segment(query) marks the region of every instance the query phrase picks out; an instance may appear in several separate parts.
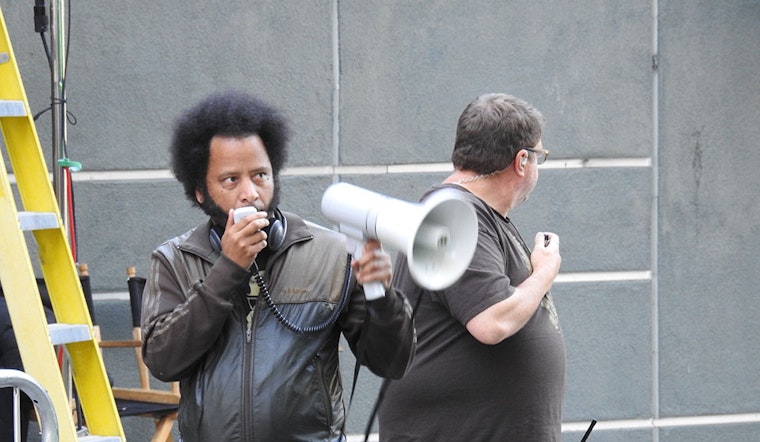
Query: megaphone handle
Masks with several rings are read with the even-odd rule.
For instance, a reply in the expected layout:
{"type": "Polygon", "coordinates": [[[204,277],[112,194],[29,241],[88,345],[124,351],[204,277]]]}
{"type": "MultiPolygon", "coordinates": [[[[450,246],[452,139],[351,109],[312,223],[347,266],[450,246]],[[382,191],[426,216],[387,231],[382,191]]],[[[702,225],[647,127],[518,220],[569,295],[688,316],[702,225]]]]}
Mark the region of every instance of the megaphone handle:
{"type": "Polygon", "coordinates": [[[370,282],[363,284],[365,294],[365,298],[369,301],[381,298],[385,296],[385,289],[381,282],[373,281],[375,282],[370,282]]]}
{"type": "MultiPolygon", "coordinates": [[[[385,296],[385,289],[382,283],[377,281],[369,282],[362,285],[364,290],[366,300],[370,301],[381,298],[385,296]]],[[[346,245],[348,250],[353,254],[354,259],[360,259],[362,255],[364,243],[348,236],[346,245]]]]}

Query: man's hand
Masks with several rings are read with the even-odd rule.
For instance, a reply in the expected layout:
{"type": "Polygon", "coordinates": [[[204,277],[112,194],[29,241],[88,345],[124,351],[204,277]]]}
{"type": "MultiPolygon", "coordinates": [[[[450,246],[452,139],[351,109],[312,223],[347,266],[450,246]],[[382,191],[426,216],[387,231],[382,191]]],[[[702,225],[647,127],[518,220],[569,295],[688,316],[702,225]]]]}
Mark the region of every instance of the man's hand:
{"type": "Polygon", "coordinates": [[[561,261],[561,257],[559,251],[559,237],[555,233],[547,232],[538,232],[535,237],[535,243],[533,251],[531,253],[531,262],[534,273],[539,272],[547,272],[552,281],[559,272],[561,261]]]}
{"type": "Polygon", "coordinates": [[[248,216],[242,219],[237,223],[235,223],[232,208],[228,213],[228,218],[224,234],[222,238],[222,252],[229,258],[243,268],[247,269],[251,267],[259,252],[267,246],[267,235],[262,229],[268,226],[267,212],[263,211],[259,211],[248,216]]]}
{"type": "Polygon", "coordinates": [[[392,265],[390,256],[383,250],[381,244],[375,240],[368,240],[364,245],[360,260],[352,260],[352,268],[356,275],[357,280],[361,285],[370,282],[381,282],[385,289],[389,289],[392,276],[392,265]]]}

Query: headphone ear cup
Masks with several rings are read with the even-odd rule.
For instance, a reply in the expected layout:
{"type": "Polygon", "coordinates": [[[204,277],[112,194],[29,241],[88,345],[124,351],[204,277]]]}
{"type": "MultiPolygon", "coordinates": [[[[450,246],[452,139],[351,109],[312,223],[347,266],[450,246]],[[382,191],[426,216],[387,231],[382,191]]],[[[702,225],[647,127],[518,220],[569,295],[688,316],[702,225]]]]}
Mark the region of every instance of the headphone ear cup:
{"type": "Polygon", "coordinates": [[[270,224],[267,229],[264,230],[267,232],[267,244],[269,248],[273,251],[278,250],[283,244],[286,232],[286,226],[285,222],[279,219],[275,218],[270,218],[270,224]]]}
{"type": "Polygon", "coordinates": [[[221,252],[221,239],[219,233],[212,227],[210,230],[209,238],[212,248],[217,252],[221,252]]]}

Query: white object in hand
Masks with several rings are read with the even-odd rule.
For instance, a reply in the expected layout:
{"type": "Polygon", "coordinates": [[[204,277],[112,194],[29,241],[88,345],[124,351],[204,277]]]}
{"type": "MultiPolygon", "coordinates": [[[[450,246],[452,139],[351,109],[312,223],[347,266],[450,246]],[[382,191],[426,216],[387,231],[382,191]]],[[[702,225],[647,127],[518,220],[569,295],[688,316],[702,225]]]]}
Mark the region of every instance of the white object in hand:
{"type": "Polygon", "coordinates": [[[258,212],[258,209],[252,206],[245,206],[247,207],[242,207],[234,210],[233,217],[234,215],[234,222],[236,223],[248,216],[257,212],[258,212]]]}

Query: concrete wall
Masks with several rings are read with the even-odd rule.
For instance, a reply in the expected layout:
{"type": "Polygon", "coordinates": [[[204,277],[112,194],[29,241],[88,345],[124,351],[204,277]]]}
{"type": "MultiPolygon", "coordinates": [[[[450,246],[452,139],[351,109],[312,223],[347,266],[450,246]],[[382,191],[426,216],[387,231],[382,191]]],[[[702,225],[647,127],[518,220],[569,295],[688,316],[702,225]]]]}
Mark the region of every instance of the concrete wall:
{"type": "MultiPolygon", "coordinates": [[[[416,200],[423,189],[447,176],[456,120],[468,100],[483,92],[506,92],[529,100],[549,117],[543,145],[552,152],[533,197],[511,215],[525,236],[546,228],[560,234],[564,267],[553,289],[567,341],[568,361],[564,440],[578,441],[592,419],[599,420],[590,441],[676,441],[757,440],[760,429],[760,303],[755,301],[758,286],[760,126],[760,2],[754,0],[544,1],[307,1],[196,2],[144,1],[72,3],[67,87],[70,108],[78,123],[69,128],[69,157],[85,163],[74,184],[80,261],[89,263],[106,334],[128,333],[124,267],[134,265],[144,274],[150,252],[158,243],[191,227],[204,217],[184,200],[180,187],[166,170],[168,138],[175,115],[211,91],[231,87],[252,91],[282,108],[292,121],[291,161],[283,179],[283,207],[326,225],[318,207],[323,190],[335,180],[345,180],[405,200],[416,200]]],[[[39,36],[34,33],[31,1],[0,0],[33,110],[49,106],[49,74],[39,36]]],[[[376,391],[377,380],[364,370],[347,430],[362,433],[376,391]]],[[[43,146],[51,145],[49,112],[37,121],[43,146]]],[[[144,439],[145,423],[128,422],[135,440],[144,439]]],[[[346,385],[354,365],[346,355],[346,385]]]]}

